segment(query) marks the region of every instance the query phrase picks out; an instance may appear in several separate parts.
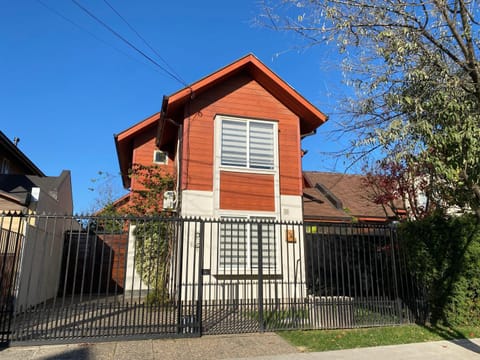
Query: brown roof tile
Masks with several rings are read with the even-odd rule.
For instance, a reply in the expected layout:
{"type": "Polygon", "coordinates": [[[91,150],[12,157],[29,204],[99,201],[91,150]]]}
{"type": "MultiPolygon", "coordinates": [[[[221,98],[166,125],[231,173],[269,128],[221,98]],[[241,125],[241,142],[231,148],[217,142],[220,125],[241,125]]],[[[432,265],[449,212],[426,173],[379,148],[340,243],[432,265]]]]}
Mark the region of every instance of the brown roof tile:
{"type": "Polygon", "coordinates": [[[306,187],[304,190],[304,204],[304,219],[313,218],[325,219],[331,217],[335,210],[338,215],[343,213],[343,218],[349,218],[353,217],[366,220],[386,220],[394,215],[391,209],[373,202],[373,194],[365,183],[365,176],[339,173],[317,172],[312,172],[308,171],[303,173],[306,181],[306,187]],[[312,196],[326,202],[321,204],[315,204],[307,197],[312,196]]]}
{"type": "Polygon", "coordinates": [[[304,219],[317,220],[324,219],[342,221],[350,221],[351,217],[347,215],[344,211],[336,208],[333,205],[321,192],[314,188],[305,188],[303,192],[304,219]]]}

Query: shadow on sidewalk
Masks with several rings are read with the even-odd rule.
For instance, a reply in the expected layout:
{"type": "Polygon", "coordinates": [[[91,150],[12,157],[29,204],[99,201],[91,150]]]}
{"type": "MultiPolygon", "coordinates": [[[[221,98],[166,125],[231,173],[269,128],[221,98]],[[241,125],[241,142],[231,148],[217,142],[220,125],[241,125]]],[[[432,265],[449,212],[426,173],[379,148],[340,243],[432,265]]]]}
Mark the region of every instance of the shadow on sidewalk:
{"type": "Polygon", "coordinates": [[[473,342],[468,339],[459,339],[455,340],[452,340],[451,342],[458,346],[460,346],[475,353],[480,354],[480,346],[473,342]]]}
{"type": "Polygon", "coordinates": [[[79,348],[53,354],[39,354],[42,360],[56,360],[54,359],[63,360],[91,360],[95,358],[94,355],[92,355],[87,347],[83,348],[79,348]]]}
{"type": "Polygon", "coordinates": [[[462,347],[475,353],[480,354],[480,346],[473,342],[463,333],[453,328],[443,328],[435,326],[424,326],[425,329],[436,334],[458,346],[462,347]]]}

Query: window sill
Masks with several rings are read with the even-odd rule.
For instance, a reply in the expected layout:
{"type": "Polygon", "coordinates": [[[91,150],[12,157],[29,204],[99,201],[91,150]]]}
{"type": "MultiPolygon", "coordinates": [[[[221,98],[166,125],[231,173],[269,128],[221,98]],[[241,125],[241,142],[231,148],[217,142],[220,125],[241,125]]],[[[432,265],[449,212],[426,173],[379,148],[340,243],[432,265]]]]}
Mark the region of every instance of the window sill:
{"type": "Polygon", "coordinates": [[[270,169],[250,168],[238,167],[221,165],[219,168],[220,171],[238,172],[245,173],[267,174],[275,175],[278,171],[274,168],[275,169],[270,169]]]}

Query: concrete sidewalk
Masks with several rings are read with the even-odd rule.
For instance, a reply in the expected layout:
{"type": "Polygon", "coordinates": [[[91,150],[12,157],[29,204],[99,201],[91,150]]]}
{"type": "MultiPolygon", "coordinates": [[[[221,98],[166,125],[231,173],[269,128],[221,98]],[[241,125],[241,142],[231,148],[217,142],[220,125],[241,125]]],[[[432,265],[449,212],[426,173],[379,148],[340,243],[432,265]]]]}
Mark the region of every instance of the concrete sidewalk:
{"type": "Polygon", "coordinates": [[[23,360],[40,359],[44,360],[55,359],[106,360],[121,359],[138,360],[171,359],[188,360],[211,359],[231,359],[284,360],[289,359],[312,360],[325,360],[350,359],[361,360],[386,359],[390,360],[419,359],[423,360],[438,359],[480,359],[480,339],[453,341],[444,341],[403,345],[386,346],[347,350],[311,353],[302,352],[289,344],[280,337],[273,333],[257,334],[212,336],[205,336],[201,338],[181,339],[168,339],[79,344],[18,347],[13,347],[0,351],[0,359],[23,360]]]}

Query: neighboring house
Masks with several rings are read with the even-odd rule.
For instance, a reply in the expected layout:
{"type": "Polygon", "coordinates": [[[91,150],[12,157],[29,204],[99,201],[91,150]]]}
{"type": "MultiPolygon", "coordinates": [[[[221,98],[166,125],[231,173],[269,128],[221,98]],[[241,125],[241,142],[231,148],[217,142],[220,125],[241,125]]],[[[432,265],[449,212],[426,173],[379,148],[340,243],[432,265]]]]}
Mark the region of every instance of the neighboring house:
{"type": "MultiPolygon", "coordinates": [[[[124,186],[132,191],[140,189],[142,185],[128,175],[133,164],[139,163],[145,165],[158,164],[176,177],[174,209],[179,216],[223,219],[228,222],[205,229],[205,237],[204,252],[209,255],[203,266],[212,277],[211,283],[226,282],[225,276],[242,275],[248,270],[250,275],[256,272],[251,253],[256,245],[256,232],[253,225],[246,223],[229,224],[227,219],[268,219],[280,221],[303,221],[302,193],[303,189],[301,139],[311,134],[327,120],[326,116],[253,55],[248,55],[165,98],[160,111],[114,137],[124,186]]],[[[269,252],[264,259],[264,264],[287,288],[294,281],[281,277],[296,274],[302,258],[301,237],[270,225],[265,236],[269,239],[263,245],[269,252]],[[288,250],[281,251],[283,244],[289,242],[288,250]]],[[[126,289],[139,289],[139,281],[129,276],[132,272],[134,241],[129,236],[126,289]]],[[[194,264],[193,258],[198,251],[198,246],[185,249],[185,264],[194,264]]],[[[192,225],[187,236],[195,238],[198,234],[192,225]]],[[[184,269],[193,276],[189,281],[195,283],[193,269],[184,269]]],[[[118,203],[127,208],[126,197],[118,203]]],[[[295,292],[305,292],[296,288],[295,292]]]]}
{"type": "Polygon", "coordinates": [[[17,137],[13,142],[8,139],[3,132],[0,131],[0,174],[19,174],[36,175],[42,177],[46,175],[16,146],[20,140],[17,137]]]}
{"type": "Polygon", "coordinates": [[[71,215],[73,211],[72,189],[70,171],[64,169],[59,176],[45,176],[18,174],[0,175],[0,212],[18,212],[44,214],[71,215]]]}
{"type": "Polygon", "coordinates": [[[0,188],[0,267],[1,271],[0,292],[2,296],[13,295],[16,299],[16,306],[24,307],[34,305],[51,298],[55,296],[57,291],[57,281],[62,261],[63,245],[64,238],[62,233],[54,230],[65,228],[67,223],[76,230],[81,226],[67,219],[53,219],[27,216],[37,214],[60,215],[72,215],[73,210],[72,189],[70,171],[64,169],[59,176],[46,176],[17,146],[16,141],[12,142],[0,131],[0,157],[1,161],[0,188]],[[18,281],[15,285],[9,281],[14,278],[13,273],[18,274],[18,281]],[[20,286],[25,282],[29,282],[30,286],[20,286]]]}
{"type": "Polygon", "coordinates": [[[366,177],[362,175],[322,172],[304,171],[304,220],[307,222],[366,222],[375,223],[392,221],[404,216],[405,212],[402,202],[398,200],[394,205],[394,210],[389,206],[378,204],[373,201],[374,196],[373,191],[367,184],[366,177]]]}
{"type": "Polygon", "coordinates": [[[0,130],[0,213],[13,211],[55,214],[65,215],[73,213],[73,206],[70,171],[65,170],[57,177],[48,177],[17,147],[19,140],[17,137],[12,143],[0,130]]]}

